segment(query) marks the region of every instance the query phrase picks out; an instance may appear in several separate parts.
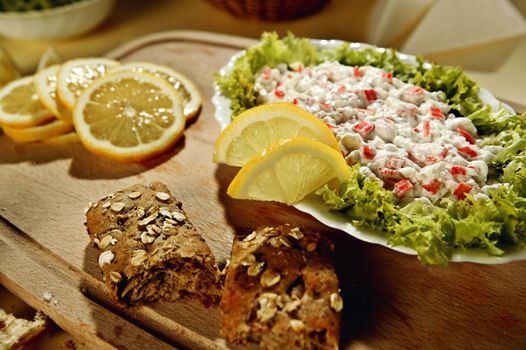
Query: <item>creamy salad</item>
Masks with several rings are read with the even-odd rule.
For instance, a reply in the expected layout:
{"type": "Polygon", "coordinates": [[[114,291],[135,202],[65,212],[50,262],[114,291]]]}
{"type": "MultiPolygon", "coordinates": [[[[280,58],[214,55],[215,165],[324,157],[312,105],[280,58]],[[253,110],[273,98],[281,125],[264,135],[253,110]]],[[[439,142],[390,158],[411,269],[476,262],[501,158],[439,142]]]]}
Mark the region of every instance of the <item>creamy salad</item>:
{"type": "Polygon", "coordinates": [[[284,63],[273,68],[265,67],[256,77],[255,88],[259,95],[259,103],[288,102],[296,104],[317,116],[331,128],[339,143],[341,151],[350,165],[360,163],[362,175],[379,180],[385,188],[392,190],[401,203],[407,203],[415,199],[426,202],[435,203],[444,196],[454,200],[463,200],[468,192],[476,198],[487,198],[488,190],[501,185],[488,178],[489,166],[501,147],[497,146],[483,146],[477,138],[477,130],[470,119],[449,113],[449,106],[441,97],[441,92],[431,92],[393,77],[392,73],[370,66],[353,67],[334,62],[326,62],[316,66],[306,67],[298,63],[292,72],[284,63]]]}
{"type": "Polygon", "coordinates": [[[259,104],[277,101],[294,103],[316,115],[331,128],[351,169],[349,179],[336,188],[327,184],[314,191],[320,202],[308,209],[310,214],[333,227],[342,229],[357,238],[390,246],[406,247],[414,250],[424,264],[446,264],[454,255],[483,250],[489,255],[513,259],[525,256],[526,248],[526,113],[517,114],[505,108],[488,104],[488,99],[480,94],[479,86],[459,68],[426,62],[417,56],[408,61],[407,56],[394,51],[345,42],[318,42],[289,34],[281,39],[277,33],[263,33],[260,42],[236,57],[214,77],[220,98],[226,97],[232,120],[246,110],[259,104]]]}

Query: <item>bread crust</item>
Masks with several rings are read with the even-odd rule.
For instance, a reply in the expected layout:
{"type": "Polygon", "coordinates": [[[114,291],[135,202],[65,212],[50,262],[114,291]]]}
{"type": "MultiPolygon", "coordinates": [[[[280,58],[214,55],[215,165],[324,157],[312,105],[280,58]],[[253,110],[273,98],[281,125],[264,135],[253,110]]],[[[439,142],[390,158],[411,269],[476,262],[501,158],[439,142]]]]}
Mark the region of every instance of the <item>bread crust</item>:
{"type": "Polygon", "coordinates": [[[98,261],[103,273],[103,279],[116,299],[131,304],[154,301],[158,299],[171,301],[184,297],[196,298],[207,306],[219,302],[221,286],[221,277],[212,254],[203,237],[199,234],[182,209],[182,204],[172,195],[164,184],[156,182],[148,185],[138,184],[109,195],[89,206],[86,213],[88,233],[93,243],[100,251],[98,261]]]}
{"type": "Polygon", "coordinates": [[[337,349],[340,330],[340,314],[343,306],[339,291],[338,280],[331,257],[334,247],[329,240],[317,233],[302,231],[299,227],[285,226],[260,228],[242,240],[235,239],[232,252],[232,259],[227,271],[225,284],[220,305],[223,313],[222,333],[229,342],[238,344],[255,343],[265,349],[337,349]]]}

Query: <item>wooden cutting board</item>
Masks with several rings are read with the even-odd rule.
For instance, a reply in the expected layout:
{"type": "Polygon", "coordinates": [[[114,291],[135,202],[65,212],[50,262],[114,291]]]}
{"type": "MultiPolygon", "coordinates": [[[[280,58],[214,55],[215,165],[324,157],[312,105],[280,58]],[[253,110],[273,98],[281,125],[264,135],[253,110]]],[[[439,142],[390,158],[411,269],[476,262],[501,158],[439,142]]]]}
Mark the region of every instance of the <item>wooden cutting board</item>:
{"type": "Polygon", "coordinates": [[[173,67],[190,77],[203,92],[204,104],[198,119],[187,128],[184,138],[173,151],[154,160],[137,164],[121,164],[92,155],[80,145],[16,145],[1,134],[0,141],[0,282],[34,308],[42,310],[63,328],[96,349],[169,349],[173,347],[212,349],[223,347],[219,332],[220,312],[216,307],[206,309],[194,302],[158,303],[147,306],[127,308],[112,302],[102,282],[95,249],[91,247],[84,225],[83,209],[87,203],[134,183],[158,180],[164,182],[183,203],[189,217],[204,236],[219,261],[224,261],[229,255],[233,234],[267,224],[296,223],[325,232],[333,238],[337,246],[336,256],[344,301],[343,327],[341,347],[348,349],[393,349],[397,348],[442,349],[526,349],[526,261],[491,266],[455,262],[446,267],[424,267],[414,257],[395,252],[384,247],[363,243],[340,232],[326,228],[307,215],[283,205],[231,200],[224,192],[235,173],[235,169],[211,163],[213,144],[220,131],[213,117],[214,109],[210,101],[213,91],[212,76],[233,54],[254,42],[248,39],[198,32],[169,32],[142,38],[111,52],[107,56],[124,61],[149,61],[173,67]]]}

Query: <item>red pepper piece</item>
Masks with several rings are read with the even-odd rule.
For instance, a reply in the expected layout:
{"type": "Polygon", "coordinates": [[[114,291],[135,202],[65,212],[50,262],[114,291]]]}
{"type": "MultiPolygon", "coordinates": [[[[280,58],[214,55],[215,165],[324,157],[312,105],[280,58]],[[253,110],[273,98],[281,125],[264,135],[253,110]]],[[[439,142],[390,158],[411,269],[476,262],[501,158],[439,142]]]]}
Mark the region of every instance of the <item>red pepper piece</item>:
{"type": "Polygon", "coordinates": [[[298,99],[296,98],[294,98],[292,102],[293,104],[297,105],[298,103],[298,99]]]}
{"type": "Polygon", "coordinates": [[[301,64],[299,64],[295,70],[295,71],[299,73],[303,72],[304,68],[305,67],[301,64]]]}
{"type": "Polygon", "coordinates": [[[475,140],[470,133],[465,130],[461,128],[457,128],[457,132],[463,137],[471,144],[475,144],[476,142],[475,140]]]}
{"type": "Polygon", "coordinates": [[[340,85],[338,88],[337,92],[340,93],[340,94],[345,92],[346,90],[345,86],[344,85],[340,85]]]}
{"type": "Polygon", "coordinates": [[[465,167],[459,166],[452,166],[450,170],[450,174],[454,176],[459,175],[465,175],[467,174],[467,170],[465,167]]]}
{"type": "Polygon", "coordinates": [[[444,116],[442,112],[439,108],[435,107],[431,107],[430,110],[431,116],[436,119],[444,119],[444,116]]]}
{"type": "Polygon", "coordinates": [[[449,152],[448,148],[445,148],[441,151],[440,156],[444,159],[448,156],[449,152]]]}
{"type": "Polygon", "coordinates": [[[274,92],[276,97],[281,98],[283,98],[285,95],[286,94],[282,91],[277,89],[274,92]]]}
{"type": "Polygon", "coordinates": [[[375,155],[375,153],[373,149],[368,145],[364,145],[363,150],[363,152],[365,159],[371,160],[374,159],[375,155]]]}
{"type": "Polygon", "coordinates": [[[332,129],[336,127],[335,125],[330,124],[326,122],[324,122],[326,126],[330,129],[332,129]]]}
{"type": "Polygon", "coordinates": [[[381,175],[385,177],[396,177],[399,175],[399,171],[395,170],[396,169],[382,168],[380,171],[381,175]]]}
{"type": "Polygon", "coordinates": [[[407,91],[408,93],[413,94],[422,94],[424,91],[424,89],[420,87],[416,86],[414,86],[410,88],[407,91]]]}
{"type": "Polygon", "coordinates": [[[353,70],[354,76],[357,77],[362,77],[363,75],[359,68],[358,67],[354,67],[353,70]]]}
{"type": "Polygon", "coordinates": [[[392,80],[393,76],[392,72],[384,72],[382,75],[383,78],[390,80],[392,80]]]}
{"type": "Polygon", "coordinates": [[[424,120],[423,123],[423,136],[425,137],[429,137],[430,135],[430,129],[431,131],[430,125],[430,121],[428,120],[424,120]]]}
{"type": "Polygon", "coordinates": [[[470,147],[469,146],[465,146],[465,147],[458,148],[459,154],[473,158],[474,158],[478,156],[478,153],[470,147]]]}
{"type": "Polygon", "coordinates": [[[327,111],[331,109],[331,106],[325,102],[320,102],[319,105],[321,109],[327,111]]]}
{"type": "Polygon", "coordinates": [[[472,186],[463,182],[460,182],[456,187],[453,192],[454,196],[459,200],[462,200],[466,198],[466,193],[470,192],[472,188],[472,186]]]}
{"type": "Polygon", "coordinates": [[[435,194],[439,191],[442,186],[442,182],[440,180],[436,179],[435,179],[430,182],[431,183],[423,184],[422,186],[424,189],[433,194],[435,194]]]}
{"type": "Polygon", "coordinates": [[[421,132],[420,131],[420,129],[418,128],[414,128],[413,131],[417,133],[421,132]]]}
{"type": "Polygon", "coordinates": [[[432,155],[429,155],[426,157],[426,161],[431,164],[433,164],[437,162],[437,158],[436,157],[432,155]]]}
{"type": "Polygon", "coordinates": [[[413,184],[407,179],[405,179],[398,181],[394,186],[394,192],[398,197],[402,197],[413,188],[413,184]]]}
{"type": "Polygon", "coordinates": [[[373,89],[367,89],[363,91],[368,101],[371,102],[375,101],[377,98],[377,94],[375,90],[373,89]]]}
{"type": "Polygon", "coordinates": [[[366,121],[361,121],[356,125],[354,126],[354,130],[358,132],[362,137],[364,137],[372,131],[374,130],[375,126],[373,123],[366,121]]]}

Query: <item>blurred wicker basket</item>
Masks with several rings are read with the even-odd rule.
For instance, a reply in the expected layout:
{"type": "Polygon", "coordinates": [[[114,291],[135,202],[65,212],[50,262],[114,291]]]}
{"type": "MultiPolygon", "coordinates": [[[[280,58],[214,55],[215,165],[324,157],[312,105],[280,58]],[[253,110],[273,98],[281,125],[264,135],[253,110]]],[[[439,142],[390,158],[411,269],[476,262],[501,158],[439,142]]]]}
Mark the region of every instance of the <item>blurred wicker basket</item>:
{"type": "Polygon", "coordinates": [[[323,8],[330,0],[206,0],[211,4],[228,12],[235,17],[246,18],[250,18],[268,21],[278,21],[289,20],[307,16],[323,8]]]}

